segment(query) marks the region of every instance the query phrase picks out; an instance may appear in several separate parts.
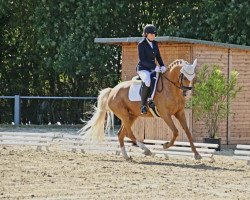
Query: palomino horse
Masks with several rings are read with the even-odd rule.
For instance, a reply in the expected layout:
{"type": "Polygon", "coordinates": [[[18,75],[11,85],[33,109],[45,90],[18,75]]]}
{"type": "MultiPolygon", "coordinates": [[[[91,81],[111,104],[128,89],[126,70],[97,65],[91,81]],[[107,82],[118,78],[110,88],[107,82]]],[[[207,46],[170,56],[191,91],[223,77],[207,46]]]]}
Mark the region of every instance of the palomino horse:
{"type": "MultiPolygon", "coordinates": [[[[171,117],[173,115],[176,117],[184,129],[191,146],[195,159],[201,159],[200,155],[197,151],[193,143],[192,137],[187,125],[184,109],[185,107],[185,100],[184,93],[192,88],[190,86],[195,74],[195,68],[197,63],[196,59],[192,65],[183,60],[177,60],[169,65],[168,69],[164,74],[160,74],[156,92],[154,98],[155,105],[157,106],[160,116],[170,128],[173,132],[173,136],[170,142],[166,142],[163,146],[164,149],[168,148],[173,145],[178,135],[178,131],[171,117]]],[[[101,91],[98,97],[97,107],[93,116],[81,130],[80,134],[93,140],[100,140],[104,139],[105,132],[104,131],[104,126],[107,113],[113,112],[122,122],[120,130],[118,132],[118,137],[122,153],[125,159],[130,159],[125,150],[124,141],[125,136],[127,136],[143,150],[145,155],[152,155],[151,151],[141,142],[136,139],[131,128],[137,117],[142,116],[140,112],[140,102],[131,102],[128,97],[129,89],[134,80],[121,82],[113,88],[107,88],[101,91]]],[[[144,117],[154,117],[149,111],[144,117]]]]}

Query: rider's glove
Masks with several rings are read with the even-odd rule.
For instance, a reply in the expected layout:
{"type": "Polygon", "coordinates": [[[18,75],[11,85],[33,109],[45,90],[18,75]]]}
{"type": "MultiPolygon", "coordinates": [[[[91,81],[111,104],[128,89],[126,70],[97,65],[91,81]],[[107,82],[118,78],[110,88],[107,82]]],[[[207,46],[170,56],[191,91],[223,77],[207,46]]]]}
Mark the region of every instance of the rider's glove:
{"type": "Polygon", "coordinates": [[[161,73],[165,73],[167,69],[166,68],[165,66],[162,66],[160,67],[161,73]]]}
{"type": "Polygon", "coordinates": [[[160,73],[161,72],[161,68],[158,66],[155,67],[155,72],[160,73]]]}

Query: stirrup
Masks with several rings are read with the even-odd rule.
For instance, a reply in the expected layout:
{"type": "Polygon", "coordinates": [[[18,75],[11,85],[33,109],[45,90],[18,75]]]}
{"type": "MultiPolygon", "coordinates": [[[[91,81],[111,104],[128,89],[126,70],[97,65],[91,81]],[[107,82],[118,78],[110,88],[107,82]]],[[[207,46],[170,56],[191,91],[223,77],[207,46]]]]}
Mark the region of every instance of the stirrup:
{"type": "Polygon", "coordinates": [[[155,104],[153,100],[152,99],[148,101],[148,105],[150,108],[155,109],[155,104]]]}
{"type": "Polygon", "coordinates": [[[147,114],[147,107],[144,105],[142,105],[141,108],[141,114],[147,114]]]}
{"type": "Polygon", "coordinates": [[[160,117],[160,116],[155,105],[154,101],[151,99],[148,101],[148,106],[153,110],[153,113],[152,114],[158,117],[160,117]],[[154,113],[154,114],[153,113],[154,113]]]}

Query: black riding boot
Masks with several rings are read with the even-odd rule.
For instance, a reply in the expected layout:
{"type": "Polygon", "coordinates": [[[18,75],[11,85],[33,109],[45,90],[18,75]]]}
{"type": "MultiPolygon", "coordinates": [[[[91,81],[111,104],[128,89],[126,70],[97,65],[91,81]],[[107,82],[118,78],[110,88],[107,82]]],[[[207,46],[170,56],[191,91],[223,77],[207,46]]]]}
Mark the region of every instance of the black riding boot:
{"type": "Polygon", "coordinates": [[[154,109],[155,107],[155,105],[153,99],[151,99],[152,93],[153,95],[154,88],[154,84],[151,84],[149,94],[150,99],[148,100],[148,104],[150,108],[154,109]]]}
{"type": "Polygon", "coordinates": [[[147,87],[144,82],[143,84],[142,82],[141,93],[141,114],[147,114],[147,105],[146,107],[148,95],[150,88],[151,87],[147,87]]]}

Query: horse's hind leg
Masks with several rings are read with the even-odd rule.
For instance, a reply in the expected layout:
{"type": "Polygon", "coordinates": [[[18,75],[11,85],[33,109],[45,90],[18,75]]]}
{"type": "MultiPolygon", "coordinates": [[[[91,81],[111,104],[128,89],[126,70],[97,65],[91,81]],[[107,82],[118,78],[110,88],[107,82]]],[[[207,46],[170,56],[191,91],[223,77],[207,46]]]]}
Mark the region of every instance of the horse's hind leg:
{"type": "Polygon", "coordinates": [[[133,133],[131,128],[133,124],[137,117],[137,116],[132,115],[128,115],[124,120],[124,126],[126,130],[127,134],[128,137],[143,150],[145,155],[152,155],[151,151],[145,146],[145,144],[136,139],[136,138],[133,133]]]}
{"type": "Polygon", "coordinates": [[[124,143],[124,139],[126,135],[126,131],[123,125],[122,125],[118,132],[118,139],[120,144],[121,150],[122,155],[123,155],[126,160],[130,160],[132,158],[130,157],[129,157],[126,151],[124,143]]]}
{"type": "Polygon", "coordinates": [[[128,157],[125,150],[124,142],[124,138],[126,135],[131,139],[133,143],[137,144],[144,152],[145,155],[152,155],[151,151],[141,142],[137,140],[133,133],[131,128],[133,124],[137,117],[132,115],[128,115],[130,114],[128,112],[127,115],[122,115],[122,116],[117,115],[122,121],[122,128],[120,129],[119,134],[118,136],[121,148],[121,152],[122,151],[125,158],[126,160],[128,157]]]}

